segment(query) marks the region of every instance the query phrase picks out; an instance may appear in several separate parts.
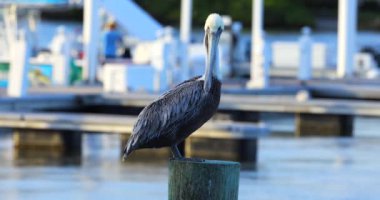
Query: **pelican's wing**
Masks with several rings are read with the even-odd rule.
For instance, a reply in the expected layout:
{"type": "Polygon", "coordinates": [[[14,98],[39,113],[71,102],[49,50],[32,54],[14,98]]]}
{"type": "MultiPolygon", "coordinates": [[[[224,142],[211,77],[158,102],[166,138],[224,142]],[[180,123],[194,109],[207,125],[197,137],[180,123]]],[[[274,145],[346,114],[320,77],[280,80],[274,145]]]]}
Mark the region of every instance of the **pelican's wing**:
{"type": "Polygon", "coordinates": [[[141,112],[133,129],[133,132],[127,148],[137,148],[137,146],[143,146],[150,142],[154,141],[157,139],[170,138],[178,126],[181,121],[190,119],[195,113],[201,101],[198,100],[202,97],[202,85],[201,81],[189,81],[180,84],[176,87],[162,96],[160,98],[149,105],[141,112]]]}
{"type": "Polygon", "coordinates": [[[167,91],[168,92],[163,93],[159,99],[163,98],[165,96],[169,93],[170,93],[174,90],[175,90],[181,86],[187,83],[195,81],[203,76],[196,76],[192,78],[184,81],[185,82],[180,83],[177,85],[172,89],[167,91]]]}

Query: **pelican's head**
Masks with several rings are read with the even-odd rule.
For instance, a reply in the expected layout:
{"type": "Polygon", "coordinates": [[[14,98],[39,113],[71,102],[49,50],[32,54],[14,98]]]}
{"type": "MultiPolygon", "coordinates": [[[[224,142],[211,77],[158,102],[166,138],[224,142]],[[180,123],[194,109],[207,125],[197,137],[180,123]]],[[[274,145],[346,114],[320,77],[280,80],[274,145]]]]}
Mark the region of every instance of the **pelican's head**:
{"type": "Polygon", "coordinates": [[[220,15],[215,13],[213,13],[208,16],[206,20],[204,28],[205,30],[204,44],[205,42],[207,56],[212,60],[215,55],[216,55],[217,47],[219,40],[221,34],[224,29],[224,26],[223,21],[220,15]]]}
{"type": "Polygon", "coordinates": [[[213,47],[217,46],[217,44],[219,40],[221,34],[224,29],[224,26],[223,21],[220,15],[215,13],[211,14],[210,14],[206,20],[204,28],[205,30],[205,40],[204,40],[206,47],[206,48],[208,55],[213,47]]]}
{"type": "Polygon", "coordinates": [[[206,49],[206,68],[205,75],[204,75],[206,79],[204,89],[208,92],[211,86],[211,77],[215,76],[218,68],[218,61],[217,63],[218,55],[218,48],[217,48],[220,37],[224,28],[223,20],[219,14],[213,13],[208,16],[206,20],[204,30],[205,28],[205,33],[204,42],[206,49]]]}
{"type": "Polygon", "coordinates": [[[211,33],[222,32],[224,30],[224,26],[223,21],[220,15],[215,13],[211,13],[206,20],[204,28],[207,33],[209,31],[211,33]]]}

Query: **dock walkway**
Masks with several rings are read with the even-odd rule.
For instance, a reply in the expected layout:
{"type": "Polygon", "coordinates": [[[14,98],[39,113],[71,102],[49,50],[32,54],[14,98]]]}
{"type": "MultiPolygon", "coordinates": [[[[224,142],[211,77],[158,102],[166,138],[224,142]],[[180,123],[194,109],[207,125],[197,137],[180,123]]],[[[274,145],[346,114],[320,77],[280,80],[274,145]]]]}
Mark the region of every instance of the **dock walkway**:
{"type": "MultiPolygon", "coordinates": [[[[131,134],[133,126],[138,117],[134,116],[101,114],[66,113],[34,112],[29,113],[17,112],[0,112],[0,127],[3,128],[28,129],[45,130],[59,130],[92,133],[110,133],[131,134]]],[[[256,138],[267,134],[268,130],[264,124],[243,123],[243,122],[238,123],[227,121],[209,121],[194,134],[190,137],[201,138],[236,139],[251,138],[256,138]]]]}
{"type": "MultiPolygon", "coordinates": [[[[224,110],[250,111],[257,112],[267,112],[290,113],[324,114],[349,115],[354,115],[373,116],[380,117],[380,102],[368,100],[356,100],[334,99],[311,99],[303,101],[297,101],[296,96],[272,95],[241,95],[223,94],[220,101],[219,109],[224,110]]],[[[105,95],[89,97],[83,99],[84,105],[95,105],[137,107],[144,107],[158,97],[158,95],[152,94],[139,94],[135,93],[133,94],[111,95],[105,95]]]]}

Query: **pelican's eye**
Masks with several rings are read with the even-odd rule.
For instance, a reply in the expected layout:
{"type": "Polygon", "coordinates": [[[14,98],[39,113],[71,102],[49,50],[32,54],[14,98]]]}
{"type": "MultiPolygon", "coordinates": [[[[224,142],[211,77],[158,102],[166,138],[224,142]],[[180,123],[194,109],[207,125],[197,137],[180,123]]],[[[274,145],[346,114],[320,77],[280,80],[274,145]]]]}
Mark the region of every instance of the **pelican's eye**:
{"type": "Polygon", "coordinates": [[[217,32],[220,33],[224,30],[220,27],[219,27],[217,32]]]}

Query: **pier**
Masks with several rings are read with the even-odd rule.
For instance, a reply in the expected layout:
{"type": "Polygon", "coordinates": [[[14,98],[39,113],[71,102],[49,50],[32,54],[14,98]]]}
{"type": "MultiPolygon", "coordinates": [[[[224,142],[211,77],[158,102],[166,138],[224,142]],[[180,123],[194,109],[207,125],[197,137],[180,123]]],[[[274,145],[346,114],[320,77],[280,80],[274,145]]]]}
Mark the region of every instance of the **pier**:
{"type": "MultiPolygon", "coordinates": [[[[238,161],[255,166],[257,162],[257,155],[259,150],[257,145],[259,138],[268,135],[272,130],[260,121],[260,113],[286,113],[295,115],[295,136],[354,137],[353,132],[354,121],[356,116],[363,116],[380,117],[380,104],[376,100],[376,93],[367,92],[375,89],[367,84],[354,86],[344,83],[336,84],[334,88],[324,86],[324,84],[311,83],[308,87],[293,86],[294,90],[270,89],[257,91],[238,89],[228,89],[228,84],[224,90],[219,108],[219,114],[183,144],[182,149],[186,156],[238,161]],[[306,90],[324,97],[301,99],[297,99],[297,91],[306,90]],[[222,147],[229,147],[222,152],[218,151],[222,147]],[[330,98],[333,94],[335,99],[330,98]]],[[[66,147],[65,142],[70,141],[68,144],[80,143],[80,135],[84,133],[107,133],[120,134],[120,139],[123,143],[127,141],[132,130],[138,111],[158,97],[159,94],[145,93],[111,94],[104,94],[99,87],[82,87],[70,88],[66,87],[54,88],[45,88],[30,88],[31,96],[20,98],[2,98],[0,122],[0,127],[13,130],[15,137],[15,148],[21,148],[31,146],[55,146],[59,148],[66,147]],[[37,131],[42,131],[44,140],[42,142],[37,131]],[[84,89],[88,93],[81,93],[84,89]]],[[[170,156],[170,152],[167,148],[155,152],[157,159],[165,159],[170,156]]],[[[151,150],[142,150],[130,159],[144,158],[152,152],[151,150]]],[[[81,150],[77,150],[80,156],[81,150]]],[[[77,145],[77,149],[82,148],[77,145]]]]}
{"type": "MultiPolygon", "coordinates": [[[[80,157],[81,139],[81,134],[86,133],[108,133],[119,134],[123,145],[126,142],[132,132],[133,124],[136,120],[136,116],[96,114],[63,113],[35,112],[2,112],[0,119],[0,127],[12,129],[14,134],[16,148],[29,150],[39,148],[53,148],[73,150],[73,143],[79,154],[75,155],[80,157]]],[[[238,161],[243,163],[249,168],[255,167],[257,160],[257,139],[268,134],[268,130],[264,125],[248,123],[218,122],[209,122],[194,134],[185,142],[182,150],[186,156],[193,157],[203,157],[212,159],[228,159],[238,161]],[[219,151],[227,144],[232,147],[227,150],[222,152],[219,151]],[[214,144],[210,148],[210,142],[214,144]]],[[[168,149],[161,149],[159,150],[141,150],[132,155],[131,160],[144,160],[150,158],[153,152],[156,160],[167,160],[171,153],[168,149]]]]}

